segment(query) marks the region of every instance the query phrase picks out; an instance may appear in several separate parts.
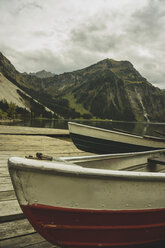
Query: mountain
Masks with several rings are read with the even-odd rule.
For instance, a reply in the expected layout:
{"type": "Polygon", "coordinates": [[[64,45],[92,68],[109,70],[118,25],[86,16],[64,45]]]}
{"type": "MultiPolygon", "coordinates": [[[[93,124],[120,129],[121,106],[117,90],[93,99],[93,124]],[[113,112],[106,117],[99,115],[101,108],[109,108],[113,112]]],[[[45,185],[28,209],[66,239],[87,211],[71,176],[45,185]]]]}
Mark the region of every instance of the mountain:
{"type": "Polygon", "coordinates": [[[154,86],[145,79],[134,67],[129,61],[117,61],[110,59],[106,59],[83,69],[46,78],[39,78],[33,75],[19,73],[10,62],[0,52],[0,72],[13,84],[45,106],[54,112],[56,117],[61,118],[95,118],[134,121],[165,121],[165,92],[154,86]]]}
{"type": "Polygon", "coordinates": [[[48,117],[50,118],[54,114],[52,110],[49,109],[41,103],[19,87],[19,83],[17,83],[17,78],[19,78],[21,74],[17,71],[16,70],[12,64],[0,53],[0,111],[0,116],[11,117],[12,119],[11,113],[9,114],[10,113],[12,108],[12,113],[20,117],[27,117],[32,115],[36,117],[42,116],[43,117],[48,117]],[[4,114],[8,112],[8,115],[4,114]]]}
{"type": "Polygon", "coordinates": [[[93,116],[104,119],[144,121],[165,121],[165,93],[159,89],[155,87],[144,78],[140,74],[129,61],[117,61],[110,59],[106,59],[93,65],[78,71],[62,74],[53,78],[48,81],[47,85],[44,89],[46,93],[52,95],[57,101],[64,100],[66,105],[72,107],[75,111],[88,116],[93,116]]]}
{"type": "MultiPolygon", "coordinates": [[[[41,104],[46,107],[50,110],[48,114],[49,114],[50,117],[50,111],[54,112],[54,117],[59,118],[80,117],[81,115],[80,113],[74,112],[76,111],[66,104],[64,103],[68,102],[63,99],[58,99],[50,94],[47,94],[46,89],[47,88],[49,83],[49,79],[53,79],[51,78],[38,78],[35,76],[29,75],[25,73],[19,73],[7,58],[1,53],[0,54],[0,71],[9,81],[29,95],[34,99],[38,101],[41,104]]],[[[38,107],[39,114],[43,115],[42,111],[38,107]]],[[[37,110],[36,105],[33,109],[35,108],[35,115],[37,115],[37,110]]],[[[56,75],[52,78],[56,80],[58,76],[56,75]]]]}
{"type": "MultiPolygon", "coordinates": [[[[20,95],[19,93],[18,93],[20,89],[9,81],[7,78],[6,79],[2,73],[0,73],[0,99],[1,101],[5,99],[8,103],[12,102],[13,103],[19,107],[21,107],[27,109],[30,113],[30,109],[29,107],[24,100],[20,95]]],[[[26,93],[22,91],[22,94],[24,94],[26,93]]]]}
{"type": "Polygon", "coordinates": [[[33,73],[29,73],[29,75],[35,76],[39,78],[47,78],[52,77],[56,74],[50,72],[44,71],[46,70],[42,70],[34,73],[33,71],[33,73]]]}

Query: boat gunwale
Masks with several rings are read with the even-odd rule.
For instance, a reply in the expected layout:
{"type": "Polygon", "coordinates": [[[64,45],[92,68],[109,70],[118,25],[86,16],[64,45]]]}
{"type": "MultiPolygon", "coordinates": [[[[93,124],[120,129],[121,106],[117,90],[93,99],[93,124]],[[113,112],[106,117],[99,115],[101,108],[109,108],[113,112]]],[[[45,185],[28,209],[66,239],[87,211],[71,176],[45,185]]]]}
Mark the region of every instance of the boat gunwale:
{"type": "Polygon", "coordinates": [[[37,172],[51,174],[56,174],[66,176],[70,176],[94,178],[103,178],[108,180],[109,179],[118,178],[124,180],[135,180],[133,179],[140,180],[147,180],[151,181],[158,180],[164,180],[165,182],[165,173],[159,172],[143,172],[118,170],[102,169],[90,168],[86,168],[79,165],[74,164],[63,161],[49,161],[33,160],[25,158],[16,157],[12,157],[8,159],[8,164],[9,170],[13,168],[37,172]]]}
{"type": "Polygon", "coordinates": [[[119,134],[124,136],[135,137],[140,139],[144,139],[144,137],[139,135],[128,134],[123,132],[115,131],[101,128],[92,126],[90,126],[78,123],[72,122],[68,122],[68,125],[72,124],[70,125],[80,126],[86,128],[92,129],[95,130],[95,129],[101,131],[110,133],[119,134]]]}
{"type": "MultiPolygon", "coordinates": [[[[90,155],[80,156],[68,157],[70,156],[64,157],[57,157],[60,161],[73,161],[74,163],[74,160],[78,161],[84,159],[89,159],[88,161],[95,159],[112,159],[121,158],[132,157],[144,155],[154,154],[161,153],[165,155],[165,148],[162,148],[158,149],[152,150],[137,152],[120,153],[104,154],[90,155]]],[[[56,157],[55,159],[56,162],[56,157]]]]}
{"type": "MultiPolygon", "coordinates": [[[[88,137],[95,138],[93,135],[89,135],[89,136],[85,134],[79,134],[76,132],[72,132],[70,129],[70,125],[75,127],[77,126],[92,130],[92,131],[96,130],[101,132],[104,133],[108,133],[114,135],[118,135],[123,136],[123,138],[129,137],[132,138],[138,139],[145,142],[151,141],[155,143],[162,144],[164,144],[165,142],[165,138],[153,136],[144,135],[144,136],[132,134],[120,131],[116,131],[108,129],[101,128],[93,126],[90,126],[78,123],[72,122],[68,122],[68,125],[70,134],[74,134],[82,136],[84,136],[88,137]]],[[[124,144],[131,144],[130,142],[126,141],[125,140],[124,144]]],[[[105,140],[110,141],[109,139],[105,138],[104,138],[105,140]]],[[[119,142],[123,143],[121,141],[117,141],[115,142],[119,142]]],[[[100,139],[102,138],[97,138],[100,139]]],[[[155,146],[150,146],[153,147],[155,146]]]]}
{"type": "MultiPolygon", "coordinates": [[[[71,213],[69,212],[82,213],[95,213],[105,215],[110,213],[113,214],[133,214],[133,215],[138,214],[136,215],[147,213],[163,213],[165,212],[165,208],[153,208],[147,209],[149,208],[137,209],[139,210],[135,209],[94,209],[88,208],[90,209],[80,208],[66,207],[46,205],[38,203],[34,203],[27,206],[31,208],[32,209],[37,209],[49,211],[54,211],[54,209],[59,212],[66,212],[71,213]]],[[[27,205],[23,205],[21,206],[25,206],[27,205]]]]}

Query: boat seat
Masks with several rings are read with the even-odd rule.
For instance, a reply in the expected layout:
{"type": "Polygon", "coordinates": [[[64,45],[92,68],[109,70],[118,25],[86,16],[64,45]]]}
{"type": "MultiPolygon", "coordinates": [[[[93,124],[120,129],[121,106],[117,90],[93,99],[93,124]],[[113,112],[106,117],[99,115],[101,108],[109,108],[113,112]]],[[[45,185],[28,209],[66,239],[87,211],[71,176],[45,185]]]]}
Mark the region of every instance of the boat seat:
{"type": "Polygon", "coordinates": [[[163,156],[161,157],[149,158],[148,160],[148,164],[151,165],[157,165],[155,164],[165,165],[165,156],[163,156]]]}
{"type": "Polygon", "coordinates": [[[157,141],[161,141],[165,142],[165,138],[153,136],[143,135],[143,138],[149,139],[157,141]]]}

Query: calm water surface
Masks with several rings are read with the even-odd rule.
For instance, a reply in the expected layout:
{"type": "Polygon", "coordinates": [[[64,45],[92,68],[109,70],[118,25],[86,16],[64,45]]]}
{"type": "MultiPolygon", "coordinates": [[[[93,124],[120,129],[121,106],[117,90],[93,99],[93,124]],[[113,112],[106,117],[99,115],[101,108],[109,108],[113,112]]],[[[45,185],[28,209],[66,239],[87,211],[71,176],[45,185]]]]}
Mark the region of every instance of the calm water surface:
{"type": "MultiPolygon", "coordinates": [[[[74,122],[80,123],[93,126],[98,127],[109,129],[115,129],[124,130],[124,131],[139,135],[144,135],[161,136],[161,135],[157,133],[157,131],[165,134],[165,123],[147,123],[127,122],[107,121],[101,121],[81,120],[71,120],[74,122]]],[[[4,125],[26,126],[33,127],[53,128],[62,129],[68,129],[68,120],[58,120],[38,119],[35,119],[31,120],[26,120],[19,122],[9,123],[4,125]]]]}

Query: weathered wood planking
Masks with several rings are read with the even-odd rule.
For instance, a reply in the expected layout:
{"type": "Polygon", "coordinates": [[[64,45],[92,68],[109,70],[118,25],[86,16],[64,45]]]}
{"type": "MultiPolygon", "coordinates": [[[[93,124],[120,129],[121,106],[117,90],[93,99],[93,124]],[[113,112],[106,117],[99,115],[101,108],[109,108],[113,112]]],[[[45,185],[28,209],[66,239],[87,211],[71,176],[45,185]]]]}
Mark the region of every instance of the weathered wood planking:
{"type": "Polygon", "coordinates": [[[69,131],[64,129],[45,128],[32,127],[18,126],[10,126],[0,125],[0,134],[8,134],[15,135],[13,134],[22,135],[42,135],[47,136],[45,135],[56,136],[69,136],[69,131]]]}
{"type": "Polygon", "coordinates": [[[13,190],[13,187],[10,179],[8,175],[6,176],[7,175],[3,176],[1,174],[0,179],[0,192],[9,191],[13,190]]]}
{"type": "Polygon", "coordinates": [[[55,248],[55,246],[54,246],[48,242],[43,239],[38,233],[36,233],[27,235],[16,236],[13,238],[8,239],[0,241],[0,247],[3,248],[21,248],[25,247],[34,248],[55,248]]]}
{"type": "Polygon", "coordinates": [[[10,190],[6,191],[0,191],[0,202],[5,201],[11,200],[15,200],[16,198],[14,190],[10,190]]]}
{"type": "Polygon", "coordinates": [[[15,219],[19,219],[24,217],[23,213],[19,205],[17,200],[15,199],[13,200],[6,200],[0,201],[0,223],[4,222],[5,221],[10,221],[15,219]]]}
{"type": "MultiPolygon", "coordinates": [[[[22,135],[15,139],[15,134],[14,136],[6,135],[0,135],[0,153],[1,153],[8,156],[12,155],[27,155],[30,153],[35,152],[33,153],[40,152],[45,153],[54,154],[54,156],[61,155],[68,154],[71,156],[77,154],[83,154],[83,152],[79,150],[74,146],[72,142],[67,141],[55,138],[46,137],[42,136],[22,136],[22,135]]],[[[3,162],[4,164],[4,159],[3,162]]]]}
{"type": "Polygon", "coordinates": [[[43,128],[15,127],[11,126],[0,126],[0,248],[17,248],[21,247],[42,248],[53,248],[55,247],[45,240],[36,232],[28,221],[24,216],[20,207],[17,201],[13,188],[10,177],[8,172],[7,163],[8,158],[12,156],[20,156],[35,155],[37,151],[50,156],[56,157],[61,156],[74,156],[85,155],[89,154],[78,150],[68,138],[65,140],[57,138],[53,138],[49,136],[54,135],[58,137],[63,136],[69,137],[69,131],[67,130],[47,129],[43,128]]]}
{"type": "Polygon", "coordinates": [[[0,239],[1,241],[7,239],[12,238],[16,236],[24,235],[32,233],[36,233],[36,232],[27,219],[20,219],[22,220],[17,220],[13,222],[14,221],[5,222],[0,225],[0,239]]]}

